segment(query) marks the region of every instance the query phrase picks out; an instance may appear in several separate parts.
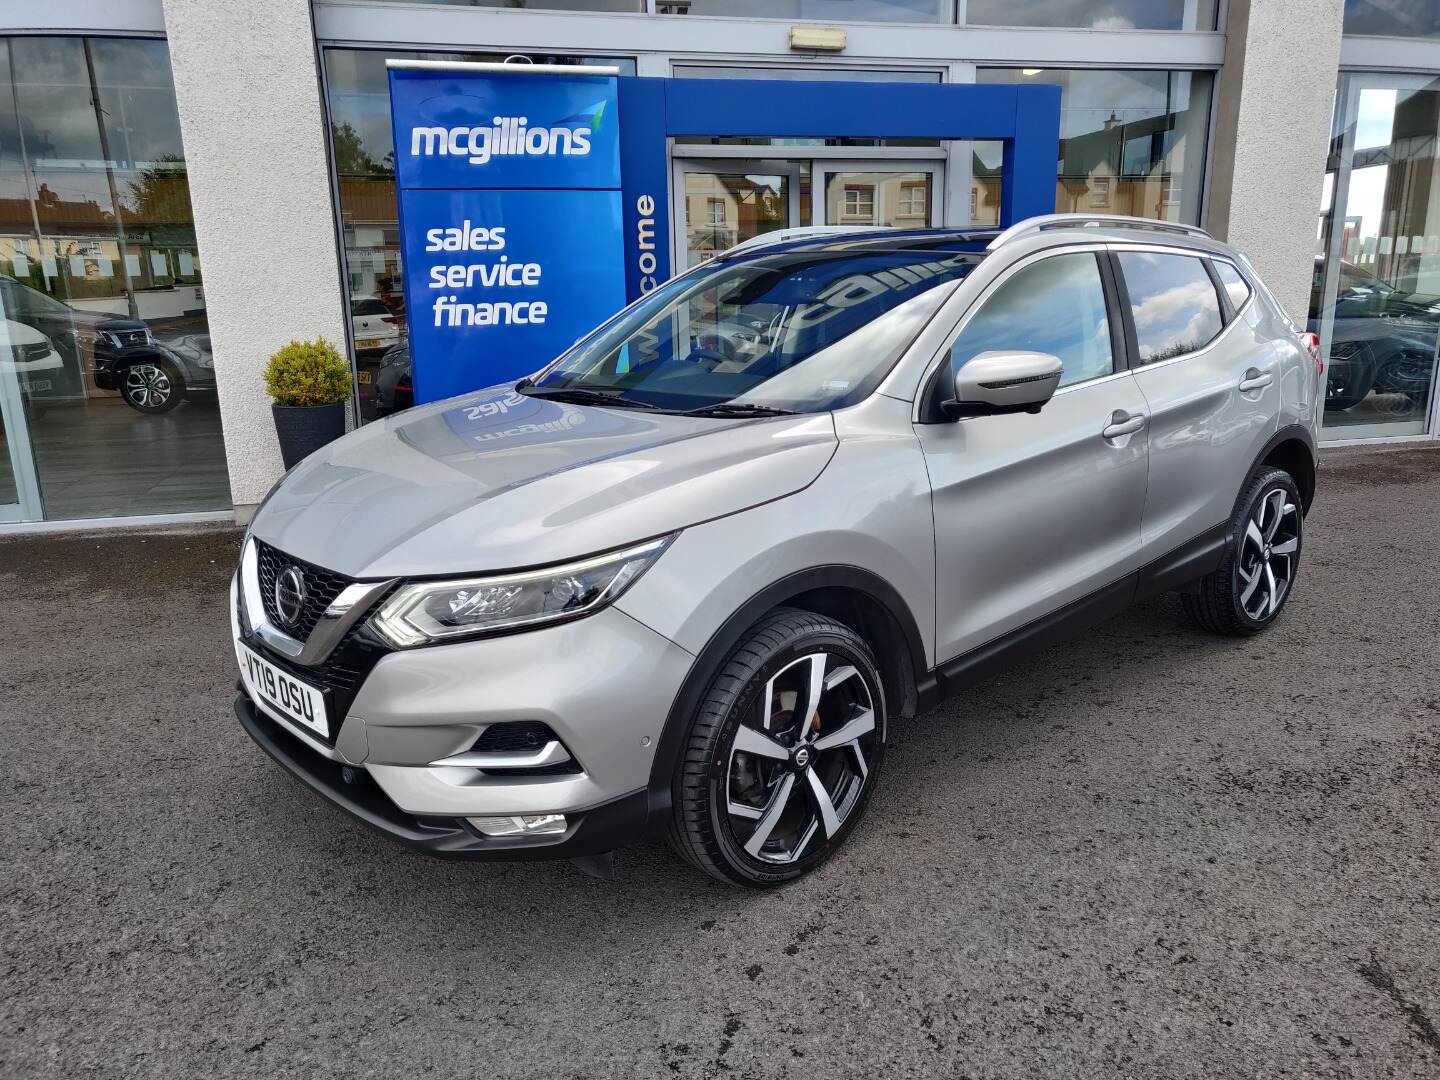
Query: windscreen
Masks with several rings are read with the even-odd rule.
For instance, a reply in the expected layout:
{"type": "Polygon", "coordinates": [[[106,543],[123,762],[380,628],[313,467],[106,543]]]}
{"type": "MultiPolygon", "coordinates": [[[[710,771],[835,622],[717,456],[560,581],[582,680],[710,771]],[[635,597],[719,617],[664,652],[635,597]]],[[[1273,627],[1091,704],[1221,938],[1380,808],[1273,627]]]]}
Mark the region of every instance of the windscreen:
{"type": "Polygon", "coordinates": [[[963,277],[980,261],[978,254],[931,250],[830,250],[789,251],[707,264],[660,287],[629,311],[575,346],[535,380],[528,392],[559,395],[567,391],[603,395],[616,403],[685,413],[724,406],[795,412],[826,411],[859,401],[873,390],[963,277]]]}

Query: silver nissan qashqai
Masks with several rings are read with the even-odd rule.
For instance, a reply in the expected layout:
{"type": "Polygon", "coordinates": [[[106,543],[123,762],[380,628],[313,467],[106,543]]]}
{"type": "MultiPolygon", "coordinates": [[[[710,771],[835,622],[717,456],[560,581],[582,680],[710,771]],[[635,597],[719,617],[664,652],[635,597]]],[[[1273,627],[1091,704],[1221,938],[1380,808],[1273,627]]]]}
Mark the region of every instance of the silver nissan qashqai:
{"type": "Polygon", "coordinates": [[[798,877],[828,857],[857,825],[880,775],[888,724],[924,709],[1022,651],[1120,611],[1136,598],[1174,589],[1197,624],[1218,634],[1254,635],[1278,617],[1294,587],[1316,474],[1317,355],[1239,254],[1195,228],[1131,219],[1055,216],[997,231],[792,230],[745,243],[657,287],[531,377],[372,422],[305,460],[277,485],[253,518],[231,594],[232,629],[242,678],[236,713],[255,741],[313,789],[388,835],[434,855],[483,859],[584,856],[599,870],[608,852],[655,828],[693,865],[723,880],[762,887],[798,877]]]}

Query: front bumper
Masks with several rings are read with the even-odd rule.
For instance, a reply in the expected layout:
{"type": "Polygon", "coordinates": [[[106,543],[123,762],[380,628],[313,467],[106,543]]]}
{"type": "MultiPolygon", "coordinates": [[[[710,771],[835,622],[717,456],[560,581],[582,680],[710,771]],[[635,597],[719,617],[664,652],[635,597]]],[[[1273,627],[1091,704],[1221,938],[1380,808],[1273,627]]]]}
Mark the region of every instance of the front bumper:
{"type": "Polygon", "coordinates": [[[648,794],[642,790],[571,817],[563,835],[527,837],[484,837],[458,817],[423,817],[405,813],[361,772],[330,760],[303,746],[242,693],[236,700],[233,709],[245,730],[263,750],[310,788],[370,826],[412,848],[436,857],[478,860],[504,860],[573,857],[607,852],[632,841],[647,828],[648,794]]]}
{"type": "MultiPolygon", "coordinates": [[[[563,857],[618,847],[643,829],[648,809],[646,789],[664,721],[695,659],[691,654],[617,609],[608,608],[584,619],[523,633],[390,653],[381,657],[332,720],[333,745],[300,729],[262,701],[244,695],[235,708],[246,730],[269,754],[320,793],[398,840],[438,855],[474,858],[520,857],[520,851],[563,857]],[[565,769],[497,770],[436,763],[471,751],[488,726],[519,722],[544,723],[572,758],[565,769]],[[559,836],[482,837],[464,818],[565,814],[568,828],[559,836]],[[346,768],[362,784],[346,783],[346,768]]],[[[240,628],[245,609],[232,592],[232,632],[239,641],[277,663],[281,661],[258,637],[240,628]]],[[[280,665],[302,679],[308,669],[292,662],[280,665]]]]}

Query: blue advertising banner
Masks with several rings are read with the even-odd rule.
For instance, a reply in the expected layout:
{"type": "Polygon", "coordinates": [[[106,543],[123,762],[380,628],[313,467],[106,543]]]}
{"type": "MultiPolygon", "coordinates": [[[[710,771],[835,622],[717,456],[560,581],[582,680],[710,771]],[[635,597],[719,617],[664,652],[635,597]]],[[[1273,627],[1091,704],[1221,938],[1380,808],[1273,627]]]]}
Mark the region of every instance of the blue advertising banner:
{"type": "Polygon", "coordinates": [[[405,268],[408,320],[416,401],[433,401],[528,374],[558,355],[578,338],[625,306],[620,192],[600,190],[414,190],[401,192],[402,223],[407,235],[405,268]]]}
{"type": "Polygon", "coordinates": [[[627,302],[620,190],[620,150],[616,80],[613,76],[484,72],[391,68],[390,76],[407,312],[415,401],[425,403],[522,376],[544,365],[627,302]]]}

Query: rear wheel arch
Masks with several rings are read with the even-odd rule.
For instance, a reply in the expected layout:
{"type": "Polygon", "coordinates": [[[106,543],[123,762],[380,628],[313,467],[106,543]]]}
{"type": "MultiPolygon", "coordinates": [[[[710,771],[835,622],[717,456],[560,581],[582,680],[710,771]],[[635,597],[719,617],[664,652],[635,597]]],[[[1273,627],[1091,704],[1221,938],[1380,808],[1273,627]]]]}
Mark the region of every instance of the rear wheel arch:
{"type": "Polygon", "coordinates": [[[1265,466],[1283,469],[1290,474],[1300,492],[1304,512],[1308,512],[1314,497],[1317,478],[1317,456],[1313,437],[1307,429],[1299,425],[1291,425],[1280,430],[1270,439],[1247,473],[1244,483],[1248,484],[1256,469],[1265,466]]]}
{"type": "Polygon", "coordinates": [[[798,609],[826,615],[854,630],[875,653],[892,715],[912,715],[917,708],[919,683],[927,668],[924,642],[912,612],[894,587],[871,571],[846,564],[811,568],[780,579],[747,600],[716,631],[698,655],[671,706],[659,738],[648,784],[652,819],[669,811],[673,799],[672,782],[690,720],[734,648],[754,625],[778,608],[798,609]]]}

